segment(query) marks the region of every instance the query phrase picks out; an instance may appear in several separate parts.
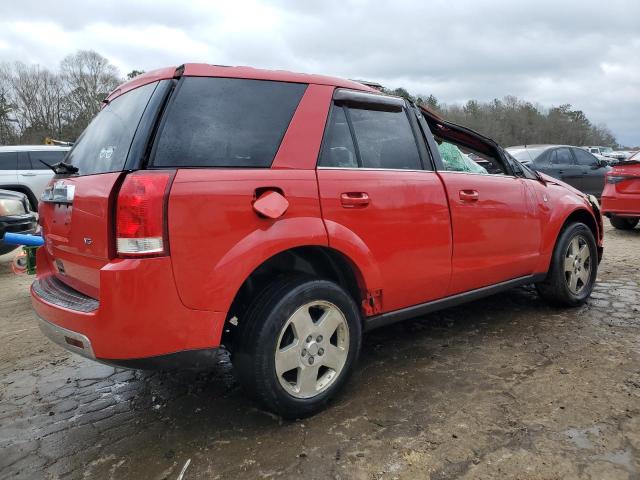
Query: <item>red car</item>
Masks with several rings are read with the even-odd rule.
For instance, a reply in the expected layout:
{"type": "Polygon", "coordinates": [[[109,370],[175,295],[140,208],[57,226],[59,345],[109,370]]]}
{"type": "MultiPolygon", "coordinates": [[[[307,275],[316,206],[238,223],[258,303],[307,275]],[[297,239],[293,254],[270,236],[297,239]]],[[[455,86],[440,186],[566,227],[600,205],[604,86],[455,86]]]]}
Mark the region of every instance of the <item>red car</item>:
{"type": "Polygon", "coordinates": [[[602,198],[602,210],[605,215],[609,217],[611,223],[616,229],[627,230],[631,230],[637,225],[640,220],[640,152],[637,152],[626,160],[614,165],[612,171],[608,172],[602,198]]]}
{"type": "Polygon", "coordinates": [[[358,356],[364,331],[533,282],[543,297],[559,305],[580,306],[592,291],[602,250],[602,224],[596,201],[555,179],[537,175],[515,161],[494,142],[405,101],[351,81],[321,76],[189,63],[144,74],[122,85],[107,98],[104,106],[66,158],[39,205],[45,245],[38,253],[38,274],[30,292],[44,333],[71,351],[102,362],[131,367],[173,366],[188,362],[206,362],[221,344],[229,348],[239,382],[268,408],[286,417],[300,417],[317,411],[344,384],[358,356]],[[479,174],[456,167],[462,155],[467,166],[472,153],[484,162],[479,174]]]}

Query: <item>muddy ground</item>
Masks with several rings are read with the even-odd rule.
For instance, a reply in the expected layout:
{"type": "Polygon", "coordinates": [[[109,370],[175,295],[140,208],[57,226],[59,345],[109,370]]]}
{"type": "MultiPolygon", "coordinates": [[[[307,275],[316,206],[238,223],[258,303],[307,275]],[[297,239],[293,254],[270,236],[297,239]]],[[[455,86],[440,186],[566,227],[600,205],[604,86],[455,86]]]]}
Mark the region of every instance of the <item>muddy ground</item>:
{"type": "Polygon", "coordinates": [[[303,421],[285,422],[256,408],[235,384],[226,355],[221,354],[218,367],[207,373],[143,373],[110,368],[72,355],[46,340],[36,327],[28,295],[31,278],[12,275],[5,256],[0,271],[0,478],[95,478],[176,479],[189,460],[183,479],[247,478],[464,479],[640,479],[640,230],[622,232],[606,229],[606,252],[593,298],[585,307],[567,311],[550,308],[528,287],[378,331],[366,335],[361,361],[349,385],[324,413],[303,421]]]}

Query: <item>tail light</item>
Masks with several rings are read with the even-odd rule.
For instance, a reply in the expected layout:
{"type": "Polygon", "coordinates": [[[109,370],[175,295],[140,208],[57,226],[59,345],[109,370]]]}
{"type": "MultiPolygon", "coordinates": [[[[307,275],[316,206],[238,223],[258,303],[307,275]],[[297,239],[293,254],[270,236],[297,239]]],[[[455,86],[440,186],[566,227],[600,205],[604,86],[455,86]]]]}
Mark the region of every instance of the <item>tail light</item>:
{"type": "Polygon", "coordinates": [[[606,179],[607,183],[612,184],[616,184],[621,182],[625,180],[631,179],[633,177],[627,176],[613,175],[607,174],[606,179]]]}
{"type": "Polygon", "coordinates": [[[118,256],[125,257],[159,256],[168,254],[165,223],[166,219],[166,204],[165,197],[172,174],[168,172],[140,171],[126,176],[118,194],[116,214],[116,248],[118,256]]]}

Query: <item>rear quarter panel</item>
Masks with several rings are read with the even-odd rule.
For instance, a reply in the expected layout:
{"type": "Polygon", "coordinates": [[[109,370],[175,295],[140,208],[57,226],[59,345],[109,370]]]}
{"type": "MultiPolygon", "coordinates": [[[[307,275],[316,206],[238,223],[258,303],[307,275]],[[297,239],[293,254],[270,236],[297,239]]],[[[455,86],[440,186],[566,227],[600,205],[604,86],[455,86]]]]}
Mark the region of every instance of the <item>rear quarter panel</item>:
{"type": "Polygon", "coordinates": [[[177,172],[170,194],[168,213],[169,239],[175,279],[180,297],[185,305],[194,309],[226,311],[243,282],[255,268],[272,256],[287,249],[307,245],[328,245],[327,236],[321,217],[315,170],[239,169],[184,169],[177,172]],[[254,211],[252,205],[256,197],[256,189],[277,188],[288,199],[289,207],[283,217],[274,220],[258,216],[254,211]]]}
{"type": "Polygon", "coordinates": [[[169,240],[175,279],[179,294],[184,304],[190,308],[220,311],[226,311],[243,282],[259,265],[274,255],[290,248],[313,245],[328,246],[328,237],[322,220],[315,167],[333,91],[331,86],[310,84],[293,116],[270,169],[234,169],[210,168],[178,170],[170,192],[168,214],[169,240]],[[266,189],[274,189],[282,193],[290,204],[283,217],[274,220],[258,216],[252,209],[257,193],[266,189]]]}

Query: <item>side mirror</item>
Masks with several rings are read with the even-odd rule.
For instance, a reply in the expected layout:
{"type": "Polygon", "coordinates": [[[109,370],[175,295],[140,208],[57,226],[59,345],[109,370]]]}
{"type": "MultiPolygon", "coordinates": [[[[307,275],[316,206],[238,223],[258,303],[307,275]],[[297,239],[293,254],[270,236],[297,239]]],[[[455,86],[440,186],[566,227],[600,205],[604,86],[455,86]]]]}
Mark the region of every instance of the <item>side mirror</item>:
{"type": "Polygon", "coordinates": [[[593,165],[593,169],[598,169],[606,167],[608,165],[607,161],[606,161],[602,159],[597,159],[595,164],[593,165]]]}

